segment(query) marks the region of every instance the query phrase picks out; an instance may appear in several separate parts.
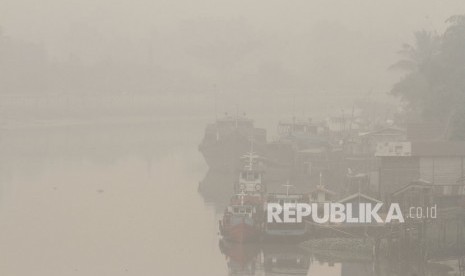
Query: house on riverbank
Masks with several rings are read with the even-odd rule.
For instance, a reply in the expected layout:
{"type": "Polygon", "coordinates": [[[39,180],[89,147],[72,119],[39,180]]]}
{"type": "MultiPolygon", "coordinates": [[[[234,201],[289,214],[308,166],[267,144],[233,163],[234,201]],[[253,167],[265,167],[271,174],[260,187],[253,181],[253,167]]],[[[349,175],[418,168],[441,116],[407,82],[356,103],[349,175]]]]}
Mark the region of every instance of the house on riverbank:
{"type": "Polygon", "coordinates": [[[465,142],[437,141],[416,141],[414,142],[391,142],[379,144],[377,149],[376,156],[380,159],[379,176],[379,187],[381,196],[385,196],[408,185],[413,181],[420,179],[431,183],[438,191],[444,195],[464,195],[465,191],[460,183],[463,182],[465,174],[465,142]]]}

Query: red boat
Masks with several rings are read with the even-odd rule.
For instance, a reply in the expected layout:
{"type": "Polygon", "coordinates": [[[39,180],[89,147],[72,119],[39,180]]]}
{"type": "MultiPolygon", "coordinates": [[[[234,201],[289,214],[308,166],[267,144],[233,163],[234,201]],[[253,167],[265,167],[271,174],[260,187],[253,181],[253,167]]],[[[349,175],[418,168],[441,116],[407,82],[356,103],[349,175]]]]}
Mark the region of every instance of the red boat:
{"type": "Polygon", "coordinates": [[[231,200],[231,204],[225,210],[223,218],[219,223],[220,233],[227,240],[242,243],[247,242],[258,241],[261,236],[263,225],[263,220],[264,216],[262,208],[254,202],[247,202],[246,195],[241,194],[231,200]],[[240,202],[236,201],[239,199],[240,202]]]}

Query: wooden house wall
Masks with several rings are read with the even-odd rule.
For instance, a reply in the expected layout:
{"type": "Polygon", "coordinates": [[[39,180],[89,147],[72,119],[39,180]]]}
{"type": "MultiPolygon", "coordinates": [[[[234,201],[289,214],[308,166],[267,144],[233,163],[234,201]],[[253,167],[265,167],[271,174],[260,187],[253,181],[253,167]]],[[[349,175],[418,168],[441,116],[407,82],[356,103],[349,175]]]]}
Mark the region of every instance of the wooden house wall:
{"type": "Polygon", "coordinates": [[[379,183],[380,187],[381,195],[384,196],[411,183],[411,181],[418,180],[420,176],[419,161],[419,157],[382,157],[381,164],[379,172],[379,183]]]}
{"type": "MultiPolygon", "coordinates": [[[[420,175],[421,179],[428,181],[436,185],[456,185],[458,180],[464,176],[465,166],[464,157],[420,157],[420,175]]],[[[459,191],[459,187],[444,187],[443,193],[447,194],[458,193],[459,191]]]]}

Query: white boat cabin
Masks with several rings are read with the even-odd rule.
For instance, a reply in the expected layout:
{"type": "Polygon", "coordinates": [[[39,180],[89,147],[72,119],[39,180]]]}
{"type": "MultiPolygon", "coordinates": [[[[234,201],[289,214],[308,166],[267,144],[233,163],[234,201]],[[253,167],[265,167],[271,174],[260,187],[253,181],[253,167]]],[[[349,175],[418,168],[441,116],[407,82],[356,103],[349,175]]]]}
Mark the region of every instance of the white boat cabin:
{"type": "Polygon", "coordinates": [[[246,170],[239,173],[239,192],[242,192],[250,194],[251,193],[259,193],[264,192],[264,188],[262,184],[262,173],[258,171],[252,170],[246,170]]]}
{"type": "Polygon", "coordinates": [[[227,207],[227,212],[233,215],[240,216],[251,216],[257,213],[257,211],[256,207],[249,205],[232,205],[227,207]]]}

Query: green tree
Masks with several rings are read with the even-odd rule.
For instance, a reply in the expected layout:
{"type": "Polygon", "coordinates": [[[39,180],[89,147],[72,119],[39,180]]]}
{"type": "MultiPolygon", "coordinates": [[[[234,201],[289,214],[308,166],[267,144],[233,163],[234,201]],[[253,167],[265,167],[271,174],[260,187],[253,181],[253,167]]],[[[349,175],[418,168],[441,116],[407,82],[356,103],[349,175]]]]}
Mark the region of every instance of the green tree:
{"type": "Polygon", "coordinates": [[[433,92],[435,86],[434,77],[436,73],[438,65],[437,61],[440,50],[440,36],[426,31],[414,32],[414,44],[404,44],[399,52],[401,59],[389,68],[392,69],[405,71],[406,73],[398,83],[396,83],[390,93],[399,97],[408,104],[409,111],[421,113],[427,108],[429,98],[433,92]]]}
{"type": "Polygon", "coordinates": [[[456,140],[465,140],[465,15],[457,15],[451,17],[446,21],[449,25],[444,34],[442,40],[442,53],[441,58],[443,62],[444,78],[442,98],[443,105],[447,105],[450,114],[448,124],[450,127],[450,138],[456,140]]]}
{"type": "Polygon", "coordinates": [[[404,44],[399,52],[402,58],[390,68],[403,70],[407,73],[393,87],[391,94],[399,97],[407,103],[408,111],[420,114],[424,121],[437,121],[445,124],[449,138],[458,139],[465,139],[465,87],[465,15],[457,15],[446,20],[448,27],[442,35],[438,35],[424,31],[414,33],[415,41],[413,45],[404,44]]]}

